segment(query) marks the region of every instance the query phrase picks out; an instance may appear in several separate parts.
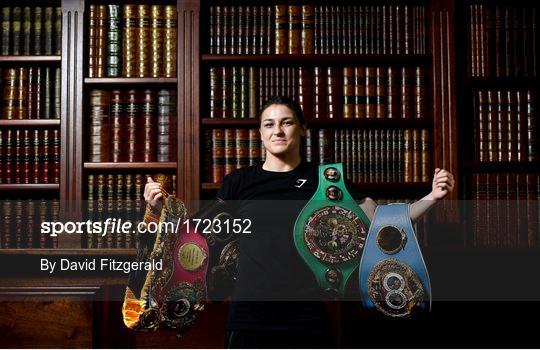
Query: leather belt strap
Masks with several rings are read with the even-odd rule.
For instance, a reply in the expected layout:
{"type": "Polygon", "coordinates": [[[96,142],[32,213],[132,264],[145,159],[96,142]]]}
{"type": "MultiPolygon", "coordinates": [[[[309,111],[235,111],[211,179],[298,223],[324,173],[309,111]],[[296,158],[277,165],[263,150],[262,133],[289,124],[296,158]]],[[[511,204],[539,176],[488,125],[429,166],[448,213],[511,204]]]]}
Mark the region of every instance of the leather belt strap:
{"type": "Polygon", "coordinates": [[[428,272],[410,220],[409,205],[400,203],[385,205],[378,205],[367,238],[359,269],[359,281],[361,294],[364,304],[367,309],[375,308],[387,316],[396,317],[404,317],[421,310],[429,310],[431,306],[431,290],[428,272]]]}

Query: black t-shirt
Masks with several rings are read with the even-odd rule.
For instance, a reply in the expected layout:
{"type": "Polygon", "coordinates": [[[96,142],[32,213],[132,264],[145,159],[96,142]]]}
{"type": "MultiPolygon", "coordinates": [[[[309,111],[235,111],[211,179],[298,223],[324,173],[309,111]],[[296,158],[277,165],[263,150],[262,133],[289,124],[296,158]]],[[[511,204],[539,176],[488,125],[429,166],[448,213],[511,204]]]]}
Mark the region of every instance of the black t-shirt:
{"type": "Polygon", "coordinates": [[[320,299],[320,290],[314,276],[297,251],[293,239],[294,224],[299,213],[314,194],[318,186],[318,166],[303,162],[292,171],[282,172],[265,171],[261,164],[237,170],[226,176],[217,197],[225,200],[233,206],[237,217],[250,220],[252,224],[250,228],[251,233],[240,233],[238,277],[229,314],[228,329],[314,329],[329,326],[329,319],[323,303],[315,300],[320,299]]]}

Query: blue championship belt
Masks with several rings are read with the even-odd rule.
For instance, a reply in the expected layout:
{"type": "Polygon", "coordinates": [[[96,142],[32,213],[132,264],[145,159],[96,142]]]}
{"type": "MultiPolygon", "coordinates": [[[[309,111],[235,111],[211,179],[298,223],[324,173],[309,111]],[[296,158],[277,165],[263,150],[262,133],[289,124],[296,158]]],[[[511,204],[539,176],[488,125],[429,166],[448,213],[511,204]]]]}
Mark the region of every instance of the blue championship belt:
{"type": "Polygon", "coordinates": [[[360,289],[364,305],[368,309],[375,308],[386,316],[395,317],[405,317],[420,311],[429,311],[431,307],[431,290],[429,277],[411,222],[408,204],[395,203],[387,205],[378,205],[367,238],[359,269],[359,279],[360,289]]]}
{"type": "Polygon", "coordinates": [[[358,266],[370,222],[368,218],[349,193],[346,188],[343,176],[342,163],[319,166],[319,183],[316,192],[300,213],[296,221],[294,229],[294,237],[295,245],[299,253],[314,274],[320,287],[330,295],[343,295],[348,278],[358,266]]]}

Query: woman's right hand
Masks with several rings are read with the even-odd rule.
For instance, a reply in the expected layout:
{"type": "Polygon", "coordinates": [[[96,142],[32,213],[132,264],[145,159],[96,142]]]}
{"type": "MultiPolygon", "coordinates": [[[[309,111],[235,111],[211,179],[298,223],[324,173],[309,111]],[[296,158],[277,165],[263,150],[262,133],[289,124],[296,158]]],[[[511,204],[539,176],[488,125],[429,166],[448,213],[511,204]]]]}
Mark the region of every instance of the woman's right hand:
{"type": "Polygon", "coordinates": [[[153,213],[161,213],[163,206],[163,195],[161,190],[161,186],[159,183],[152,181],[154,180],[150,177],[147,178],[147,183],[145,186],[144,194],[144,198],[146,202],[152,209],[153,213]]]}

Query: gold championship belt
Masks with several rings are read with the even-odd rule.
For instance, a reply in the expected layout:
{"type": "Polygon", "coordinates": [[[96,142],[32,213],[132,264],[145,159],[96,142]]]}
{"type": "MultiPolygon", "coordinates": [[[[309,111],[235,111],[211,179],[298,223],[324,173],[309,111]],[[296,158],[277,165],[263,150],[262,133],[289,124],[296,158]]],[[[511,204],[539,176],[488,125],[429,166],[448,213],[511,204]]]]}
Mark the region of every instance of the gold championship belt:
{"type": "Polygon", "coordinates": [[[164,190],[165,204],[159,221],[169,223],[180,229],[176,232],[159,231],[154,240],[148,233],[141,233],[137,258],[137,262],[162,260],[162,270],[145,272],[133,271],[130,276],[124,300],[123,310],[124,322],[129,329],[156,329],[161,326],[176,329],[180,336],[190,329],[196,320],[198,313],[204,309],[204,304],[209,294],[212,299],[222,297],[231,290],[236,278],[237,256],[236,236],[215,231],[211,226],[209,231],[196,232],[192,226],[193,219],[207,220],[215,224],[217,220],[223,220],[231,216],[225,210],[225,202],[221,200],[215,201],[186,221],[186,210],[184,204],[173,196],[168,196],[164,190]]]}

